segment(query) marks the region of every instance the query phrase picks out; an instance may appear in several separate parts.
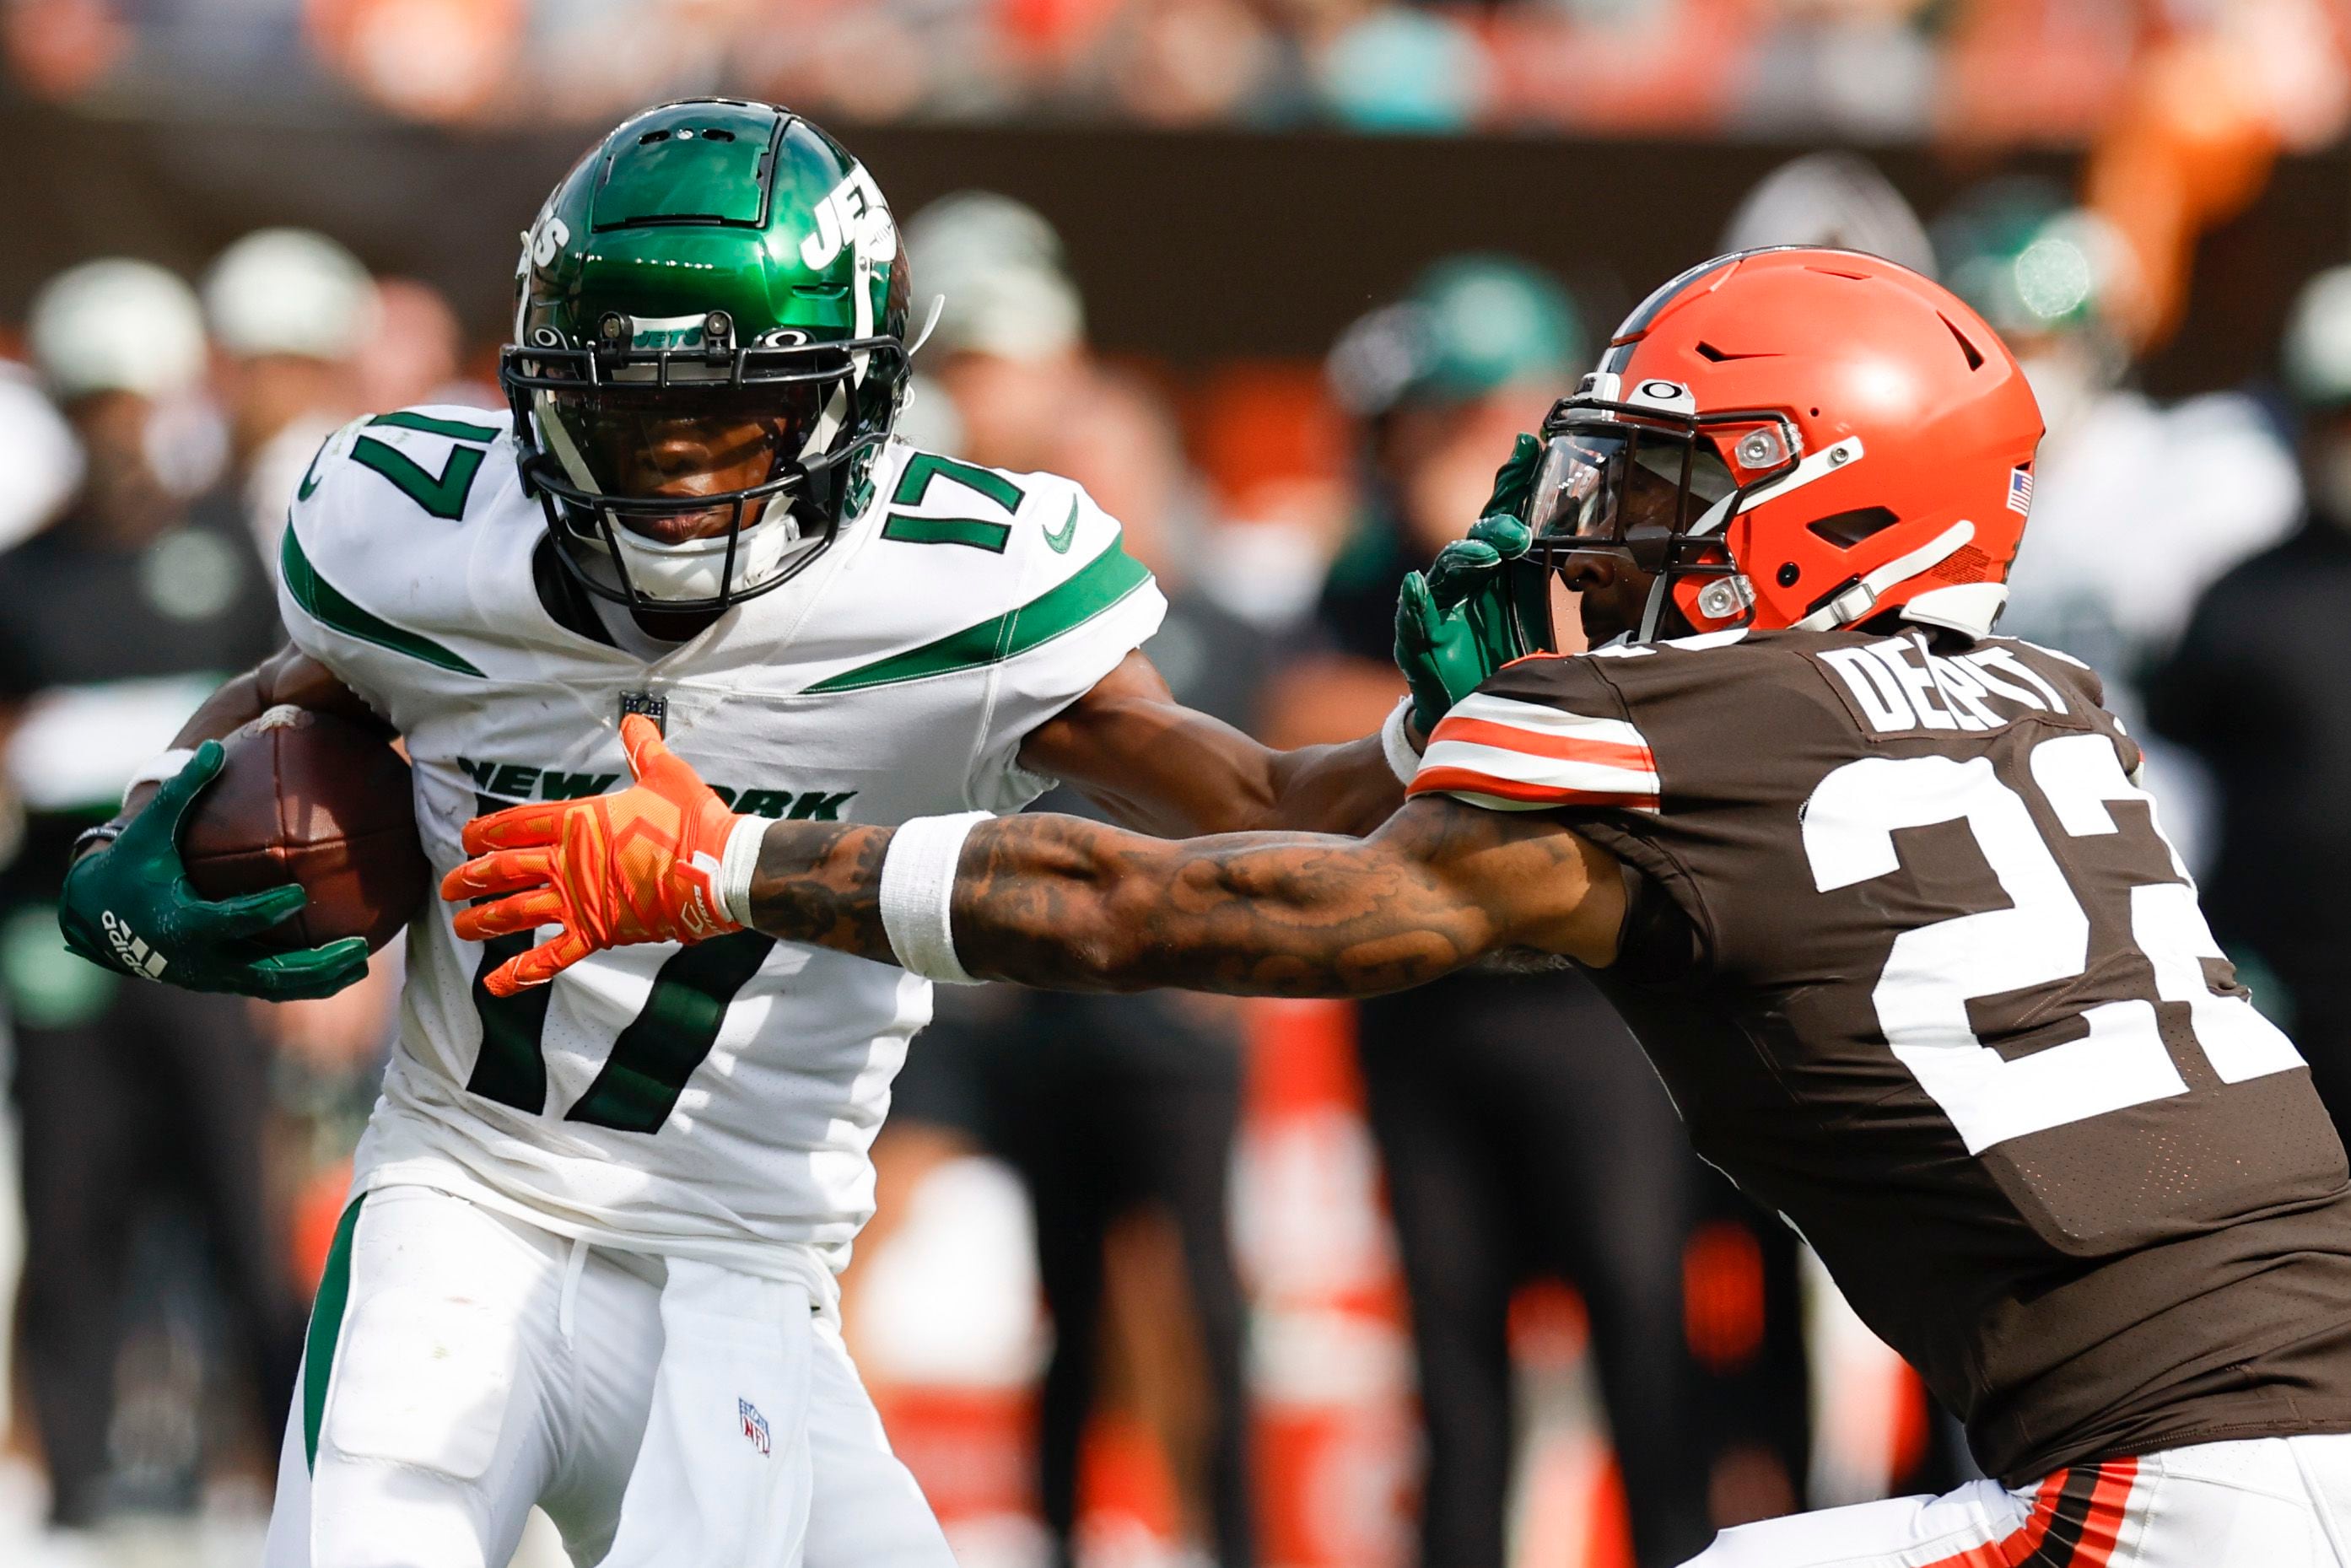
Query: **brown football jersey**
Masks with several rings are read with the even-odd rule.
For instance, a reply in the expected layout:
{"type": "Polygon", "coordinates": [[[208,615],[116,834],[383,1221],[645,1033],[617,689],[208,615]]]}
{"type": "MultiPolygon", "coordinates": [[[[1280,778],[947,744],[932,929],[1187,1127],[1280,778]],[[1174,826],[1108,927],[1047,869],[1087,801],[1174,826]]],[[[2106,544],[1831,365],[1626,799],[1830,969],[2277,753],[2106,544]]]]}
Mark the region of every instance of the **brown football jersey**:
{"type": "Polygon", "coordinates": [[[2342,1145],[2294,1046],[2253,1009],[2210,934],[2189,880],[2134,779],[2139,757],[2085,666],[2036,646],[1901,632],[1730,633],[1510,664],[1439,725],[1413,788],[1495,809],[1555,810],[1625,862],[1635,894],[1618,963],[1597,977],[1655,1060],[1701,1155],[1810,1240],[1857,1310],[1965,1422],[1980,1462],[2011,1486],[2072,1464],[2202,1441],[2351,1427],[2351,1190],[2342,1145]]]}

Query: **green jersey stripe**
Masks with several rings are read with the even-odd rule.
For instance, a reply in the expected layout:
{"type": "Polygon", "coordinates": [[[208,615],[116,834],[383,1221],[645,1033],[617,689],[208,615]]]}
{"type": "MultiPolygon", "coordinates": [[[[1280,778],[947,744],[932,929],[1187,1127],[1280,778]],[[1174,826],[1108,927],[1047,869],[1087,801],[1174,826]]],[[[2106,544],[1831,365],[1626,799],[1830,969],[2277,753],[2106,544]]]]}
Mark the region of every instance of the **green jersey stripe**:
{"type": "Polygon", "coordinates": [[[405,410],[375,416],[367,422],[371,426],[386,426],[413,430],[471,442],[490,443],[505,433],[497,427],[426,415],[405,410]]]}
{"type": "Polygon", "coordinates": [[[301,547],[295,528],[290,522],[282,534],[281,570],[289,591],[303,610],[331,629],[360,641],[371,643],[454,673],[484,678],[486,673],[455,652],[429,639],[391,624],[350,601],[317,573],[301,547]]]}
{"type": "Polygon", "coordinates": [[[808,688],[812,694],[835,693],[913,680],[978,667],[1008,660],[1071,631],[1113,608],[1151,580],[1149,572],[1114,540],[1108,549],[1071,577],[1025,606],[906,652],[831,676],[808,688]]]}
{"type": "Polygon", "coordinates": [[[349,1297],[351,1251],[356,1225],[366,1197],[363,1193],[347,1207],[335,1231],[322,1278],[316,1294],[307,1337],[302,1394],[306,1466],[314,1470],[333,1364],[349,1297]]]}

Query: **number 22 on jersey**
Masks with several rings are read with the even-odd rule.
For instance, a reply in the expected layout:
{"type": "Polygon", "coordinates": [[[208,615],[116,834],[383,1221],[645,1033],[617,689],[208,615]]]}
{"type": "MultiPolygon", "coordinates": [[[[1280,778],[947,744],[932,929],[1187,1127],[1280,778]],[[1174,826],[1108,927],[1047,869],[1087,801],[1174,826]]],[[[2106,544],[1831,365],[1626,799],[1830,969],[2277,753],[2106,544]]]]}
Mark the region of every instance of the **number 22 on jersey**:
{"type": "MultiPolygon", "coordinates": [[[[2202,962],[2221,956],[2175,852],[2164,842],[2179,880],[2141,883],[2128,889],[2129,941],[2152,969],[2155,997],[2102,1001],[2081,1010],[2086,1035],[2011,1060],[1980,1040],[1968,1016],[1970,1000],[2078,979],[2089,968],[2090,918],[2021,794],[1999,779],[1990,758],[1917,757],[1858,759],[1834,769],[1811,794],[1802,817],[1802,839],[1816,886],[1823,894],[1893,874],[1900,866],[1896,831],[1957,821],[1967,826],[2011,906],[1935,921],[1898,935],[1872,996],[1879,1025],[1891,1049],[1949,1119],[1972,1155],[2008,1140],[2188,1092],[2157,1025],[2156,1000],[2186,1004],[2197,1042],[2222,1082],[2241,1082],[2303,1065],[2294,1045],[2242,997],[2212,992],[2202,962]]],[[[2027,771],[2064,834],[2079,839],[2119,832],[2110,803],[2144,802],[2158,838],[2151,798],[2125,776],[2112,742],[2100,734],[2076,734],[2040,740],[2028,753],[2027,771]]]]}

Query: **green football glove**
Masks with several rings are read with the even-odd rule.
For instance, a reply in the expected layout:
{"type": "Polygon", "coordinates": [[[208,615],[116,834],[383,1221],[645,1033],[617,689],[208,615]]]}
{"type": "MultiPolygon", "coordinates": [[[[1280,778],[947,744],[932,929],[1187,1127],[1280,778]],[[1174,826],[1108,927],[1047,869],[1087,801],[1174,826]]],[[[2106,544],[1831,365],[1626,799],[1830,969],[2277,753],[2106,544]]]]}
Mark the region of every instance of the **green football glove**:
{"type": "Polygon", "coordinates": [[[358,980],[367,972],[368,945],[355,936],[294,952],[272,951],[256,938],[304,906],[305,890],[292,883],[214,903],[199,899],[187,879],[177,844],[183,819],[193,800],[221,772],[225,754],[219,742],[207,740],[181,771],[166,782],[113,841],[78,858],[66,875],[58,921],[69,950],[100,966],[132,977],[161,980],[190,990],[235,993],[277,1000],[326,997],[358,980]]]}
{"type": "Polygon", "coordinates": [[[1426,573],[1407,573],[1399,591],[1395,655],[1411,693],[1416,727],[1426,736],[1457,701],[1477,688],[1500,665],[1533,651],[1527,643],[1518,596],[1525,591],[1506,567],[1527,553],[1532,536],[1522,517],[1543,444],[1536,436],[1521,434],[1499,471],[1482,515],[1465,538],[1446,546],[1426,573]]]}

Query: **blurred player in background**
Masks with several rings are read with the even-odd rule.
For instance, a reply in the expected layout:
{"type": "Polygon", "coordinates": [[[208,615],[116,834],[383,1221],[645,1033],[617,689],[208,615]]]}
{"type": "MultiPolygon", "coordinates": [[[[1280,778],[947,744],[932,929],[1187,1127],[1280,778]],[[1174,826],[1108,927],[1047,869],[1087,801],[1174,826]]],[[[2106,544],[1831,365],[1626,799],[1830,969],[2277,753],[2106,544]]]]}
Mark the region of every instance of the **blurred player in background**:
{"type": "MultiPolygon", "coordinates": [[[[1084,998],[1006,988],[948,994],[898,1084],[893,1128],[952,1126],[1017,1168],[1032,1202],[1040,1277],[1054,1334],[1038,1414],[1038,1495],[1059,1563],[1074,1563],[1081,1448],[1090,1417],[1120,1396],[1148,1417],[1167,1456],[1187,1544],[1223,1568],[1255,1563],[1244,1306],[1228,1227],[1229,1173],[1240,1102],[1240,1040],[1229,1003],[1181,996],[1084,998]],[[1164,1294],[1168,1279],[1183,1282],[1181,1309],[1164,1294]]],[[[1096,362],[1084,348],[1081,302],[1050,226],[1029,208],[977,191],[943,198],[908,223],[908,250],[923,259],[922,290],[944,300],[927,353],[958,434],[950,451],[991,466],[1068,473],[1121,519],[1126,550],[1151,570],[1169,602],[1147,651],[1179,703],[1252,734],[1274,655],[1271,639],[1188,587],[1184,569],[1198,499],[1170,418],[1147,388],[1096,362]]],[[[1080,792],[1062,787],[1042,797],[1036,809],[1103,817],[1080,792]]]]}
{"type": "Polygon", "coordinates": [[[266,229],[246,235],[217,256],[203,278],[202,296],[217,357],[217,379],[228,422],[228,460],[222,501],[241,509],[264,559],[275,561],[287,497],[321,441],[361,408],[358,358],[377,332],[380,313],[372,281],[356,257],[339,243],[304,229],[266,229]]]}
{"type": "MultiPolygon", "coordinates": [[[[266,955],[248,941],[302,903],[295,887],[204,904],[180,873],[175,824],[223,762],[217,737],[287,701],[405,740],[427,855],[452,867],[465,819],[504,803],[605,798],[657,721],[750,816],[890,821],[954,810],[1014,810],[1063,779],[1133,826],[1169,831],[1299,823],[1365,831],[1402,800],[1389,742],[1277,754],[1176,702],[1138,646],[1161,622],[1163,598],[1108,515],[1070,479],[985,467],[892,440],[911,353],[908,264],[884,199],[865,169],[810,121],[768,105],[696,99],[643,111],[617,127],[555,188],[525,236],[501,416],[442,404],[353,421],[300,473],[280,551],[279,603],[294,644],[214,693],[68,873],[60,921],[74,949],[117,972],[276,998],[332,994],[367,967],[360,938],[266,955]]],[[[835,1278],[873,1204],[869,1147],[930,989],[893,968],[754,935],[598,958],[558,987],[517,988],[504,965],[528,939],[460,940],[444,912],[410,925],[402,1031],[312,1317],[265,1560],[274,1568],[371,1561],[502,1564],[538,1502],[581,1563],[945,1565],[946,1543],[881,1427],[839,1337],[835,1278]]]]}
{"type": "Polygon", "coordinates": [[[2255,982],[2262,1006],[2286,1020],[2310,1061],[2314,1082],[2340,1124],[2351,1124],[2351,933],[2342,894],[2351,883],[2351,834],[2344,807],[2351,793],[2351,640],[2344,634],[2351,601],[2351,268],[2336,268],[2310,280],[2294,306],[2283,347],[2284,382],[2298,414],[2306,508],[2295,532],[2221,576],[2197,603],[2173,656],[2156,676],[2148,695],[2149,719],[2161,735],[2193,751],[2211,770],[2218,788],[2219,831],[2208,898],[2216,934],[2268,985],[2255,982]]]}
{"type": "MultiPolygon", "coordinates": [[[[282,1217],[266,1191],[262,1160],[270,1054],[238,998],[166,992],[72,960],[52,940],[56,888],[76,834],[111,815],[133,773],[227,674],[259,659],[277,641],[267,580],[238,521],[202,517],[172,482],[164,412],[193,392],[204,371],[204,326],[193,294],[177,277],[144,263],[107,259],[60,275],[35,302],[28,333],[38,368],[87,454],[86,482],[60,521],[0,558],[0,587],[11,607],[0,622],[0,717],[11,787],[27,810],[25,846],[7,873],[0,950],[17,1039],[28,1249],[22,1322],[33,1406],[52,1474],[54,1523],[74,1529],[98,1523],[118,1501],[107,1486],[121,1446],[110,1441],[132,1243],[159,1199],[192,1207],[226,1305],[236,1404],[246,1402],[274,1441],[298,1347],[299,1316],[284,1257],[282,1217]]],[[[166,1466],[193,1483],[192,1455],[166,1466]]]]}
{"type": "MultiPolygon", "coordinates": [[[[7,551],[52,523],[80,489],[83,459],[79,444],[34,371],[14,360],[0,358],[0,472],[9,478],[0,488],[0,552],[7,551]]],[[[19,1132],[12,1097],[0,1106],[0,1322],[14,1322],[25,1248],[19,1132]]],[[[0,883],[24,846],[25,816],[5,757],[6,722],[0,719],[0,883]]],[[[14,1355],[0,1358],[0,1443],[5,1445],[16,1406],[14,1355]]],[[[9,1019],[15,1004],[0,998],[0,1081],[14,1084],[16,1055],[9,1019]]]]}
{"type": "Polygon", "coordinates": [[[1896,262],[1931,278],[1937,275],[1937,262],[1928,232],[1907,202],[1870,160],[1851,152],[1831,151],[1801,156],[1773,170],[1741,200],[1717,242],[1723,254],[1771,246],[1801,245],[1855,250],[1896,262]]]}
{"type": "MultiPolygon", "coordinates": [[[[2260,406],[2240,392],[2211,392],[2164,407],[2129,384],[2132,353],[2123,326],[2137,284],[2132,256],[2105,222],[2033,181],[2004,180],[1972,190],[1934,225],[1946,279],[2016,350],[2049,424],[2032,475],[2032,534],[2013,571],[2003,631],[2071,653],[2101,672],[2111,707],[2128,725],[2143,719],[2142,683],[2169,652],[2201,590],[2240,559],[2275,542],[2294,526],[2301,497],[2292,457],[2260,406]]],[[[2193,868],[2210,863],[2210,786],[2195,758],[2148,736],[2147,786],[2164,805],[2166,826],[2193,868]]]]}
{"type": "MultiPolygon", "coordinates": [[[[1707,1458],[1697,1423],[1694,1372],[1684,1339],[1683,1249],[1699,1214],[1698,1172],[1678,1142],[1671,1106],[1624,1028],[1582,976],[1466,976],[1359,1005],[1359,1058],[1408,1289],[1426,1458],[1420,1511],[1420,1561],[1429,1568],[1503,1561],[1519,1425],[1510,1342],[1511,1298],[1529,1280],[1556,1275],[1583,1292],[1611,1438],[1623,1469],[1636,1549],[1643,1564],[1678,1563],[1708,1539],[1707,1458]]],[[[1584,351],[1575,306],[1553,280],[1510,258],[1468,256],[1437,263],[1402,300],[1359,320],[1331,353],[1332,388],[1361,429],[1368,512],[1326,585],[1319,617],[1330,650],[1294,663],[1279,685],[1280,734],[1325,739],[1373,720],[1395,702],[1396,589],[1405,571],[1427,563],[1479,509],[1492,480],[1492,460],[1569,378],[1584,351]]],[[[1756,1511],[1796,1506],[1801,1461],[1756,1511]]]]}
{"type": "Polygon", "coordinates": [[[0,490],[0,550],[11,548],[54,520],[78,488],[82,474],[82,455],[71,432],[28,368],[0,359],[0,470],[10,475],[10,483],[0,490]]]}
{"type": "Polygon", "coordinates": [[[360,409],[381,409],[425,403],[470,403],[489,409],[500,405],[500,393],[495,384],[469,378],[463,330],[453,307],[438,287],[413,277],[375,278],[372,287],[372,329],[356,353],[357,400],[360,409]]]}

